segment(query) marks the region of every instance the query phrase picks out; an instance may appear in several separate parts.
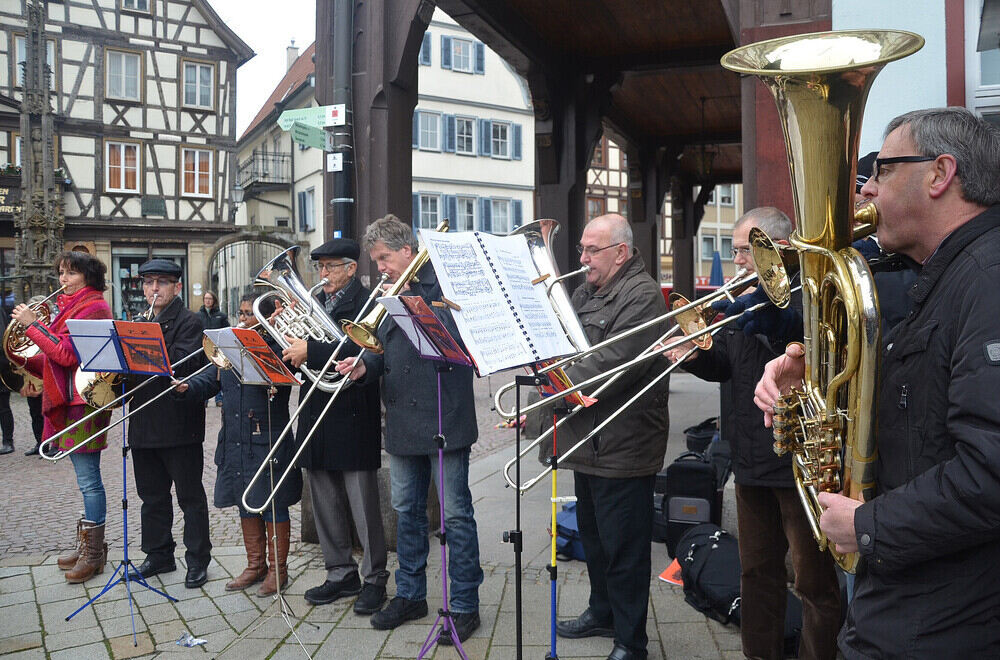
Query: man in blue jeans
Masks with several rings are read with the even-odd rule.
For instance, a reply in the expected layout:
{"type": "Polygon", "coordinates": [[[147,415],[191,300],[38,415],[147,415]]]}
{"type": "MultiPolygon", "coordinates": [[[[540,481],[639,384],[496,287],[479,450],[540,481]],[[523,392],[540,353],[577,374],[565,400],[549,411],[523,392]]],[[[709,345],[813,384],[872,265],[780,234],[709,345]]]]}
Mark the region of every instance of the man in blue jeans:
{"type": "MultiPolygon", "coordinates": [[[[385,408],[385,449],[390,455],[392,505],[397,514],[397,548],[396,595],[385,608],[371,617],[372,626],[383,631],[427,615],[426,563],[429,549],[426,501],[430,482],[439,483],[436,436],[439,428],[438,362],[422,359],[392,318],[387,316],[377,331],[385,353],[364,352],[361,361],[351,358],[338,362],[336,370],[364,384],[380,377],[385,408]]],[[[443,436],[446,440],[444,455],[444,488],[445,528],[449,553],[450,601],[448,605],[460,640],[464,641],[480,626],[478,588],[483,581],[476,524],[468,480],[470,446],[478,439],[471,368],[453,365],[440,375],[443,436]]],[[[410,227],[391,214],[369,225],[362,244],[380,271],[396,281],[415,258],[419,247],[410,227]]],[[[441,299],[441,289],[430,261],[420,268],[403,294],[421,296],[428,304],[441,299]]],[[[459,334],[449,311],[431,307],[456,339],[459,334]]],[[[441,633],[439,643],[451,644],[450,636],[441,633]]]]}

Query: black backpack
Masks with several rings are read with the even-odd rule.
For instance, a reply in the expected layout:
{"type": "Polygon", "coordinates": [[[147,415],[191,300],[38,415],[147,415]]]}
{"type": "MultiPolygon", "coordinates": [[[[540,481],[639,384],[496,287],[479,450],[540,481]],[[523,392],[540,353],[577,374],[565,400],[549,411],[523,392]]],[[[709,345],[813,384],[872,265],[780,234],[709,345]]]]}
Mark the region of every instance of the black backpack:
{"type": "Polygon", "coordinates": [[[724,624],[731,622],[740,625],[740,586],[741,568],[737,540],[714,523],[704,523],[691,528],[681,537],[676,549],[681,571],[686,602],[702,613],[724,624]]]}
{"type": "Polygon", "coordinates": [[[704,453],[687,451],[677,457],[663,472],[662,486],[664,491],[661,506],[664,523],[668,556],[679,557],[677,545],[682,536],[692,528],[706,522],[721,523],[721,508],[722,500],[719,483],[718,469],[704,453]]]}

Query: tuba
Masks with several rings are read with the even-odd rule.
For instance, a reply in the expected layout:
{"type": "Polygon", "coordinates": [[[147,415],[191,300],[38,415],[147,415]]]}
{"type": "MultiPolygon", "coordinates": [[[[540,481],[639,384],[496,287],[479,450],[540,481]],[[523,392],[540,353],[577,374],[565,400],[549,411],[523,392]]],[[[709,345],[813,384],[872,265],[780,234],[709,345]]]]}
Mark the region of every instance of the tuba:
{"type": "Polygon", "coordinates": [[[912,54],[923,46],[923,38],[911,32],[870,30],[805,34],[754,43],[734,50],[722,57],[722,66],[738,73],[759,76],[775,97],[785,139],[796,217],[796,229],[789,241],[799,254],[803,302],[805,376],[801,387],[783,396],[775,406],[774,424],[775,450],[779,455],[791,451],[796,488],[821,551],[827,548],[841,567],[853,574],[858,560],[858,553],[838,554],[819,527],[819,492],[838,492],[862,502],[873,496],[876,447],[874,436],[875,396],[880,346],[879,308],[873,278],[865,260],[852,248],[853,194],[862,115],[873,80],[886,64],[912,54]]]}
{"type": "MultiPolygon", "coordinates": [[[[260,270],[255,279],[255,285],[269,287],[273,290],[262,295],[254,302],[253,311],[261,330],[266,330],[284,350],[291,345],[284,336],[337,344],[345,336],[314,297],[315,292],[320,289],[327,280],[323,279],[311,289],[306,287],[299,274],[294,262],[299,246],[293,246],[280,253],[260,270]],[[272,297],[281,303],[281,311],[269,319],[261,310],[262,301],[272,297]]],[[[323,374],[309,368],[303,363],[299,368],[320,390],[329,393],[334,392],[341,377],[337,372],[323,374]]]]}

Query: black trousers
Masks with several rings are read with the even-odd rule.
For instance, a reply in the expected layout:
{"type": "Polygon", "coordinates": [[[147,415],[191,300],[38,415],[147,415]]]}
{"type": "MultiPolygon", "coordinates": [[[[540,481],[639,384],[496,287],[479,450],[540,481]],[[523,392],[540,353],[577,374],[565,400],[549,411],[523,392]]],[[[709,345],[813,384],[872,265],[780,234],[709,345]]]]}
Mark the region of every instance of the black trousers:
{"type": "Polygon", "coordinates": [[[625,479],[605,478],[574,472],[578,525],[586,557],[591,588],[589,606],[592,613],[602,622],[613,621],[616,642],[625,646],[640,658],[645,658],[648,640],[646,629],[651,569],[651,539],[653,515],[653,495],[655,475],[625,479]]]}
{"type": "Polygon", "coordinates": [[[27,397],[27,401],[31,418],[32,430],[37,443],[41,444],[44,426],[44,418],[42,414],[42,399],[40,395],[39,396],[27,397]]]}
{"type": "Polygon", "coordinates": [[[132,448],[136,492],[141,500],[141,550],[158,560],[172,557],[176,545],[172,537],[173,511],[171,485],[175,487],[178,504],[184,516],[183,540],[186,549],[185,556],[188,567],[206,567],[210,560],[211,547],[207,498],[202,482],[203,462],[203,448],[200,443],[176,447],[162,448],[132,448]]]}
{"type": "Polygon", "coordinates": [[[14,424],[14,419],[12,411],[10,407],[10,391],[4,388],[0,390],[0,429],[2,429],[2,437],[4,444],[13,444],[14,424]]]}

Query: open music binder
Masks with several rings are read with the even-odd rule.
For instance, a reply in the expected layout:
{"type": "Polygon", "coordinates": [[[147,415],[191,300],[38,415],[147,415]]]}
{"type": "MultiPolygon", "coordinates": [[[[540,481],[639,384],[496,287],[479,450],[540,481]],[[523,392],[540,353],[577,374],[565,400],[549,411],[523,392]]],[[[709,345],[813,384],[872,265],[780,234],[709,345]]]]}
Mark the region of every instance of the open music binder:
{"type": "Polygon", "coordinates": [[[461,336],[480,376],[513,367],[532,364],[575,352],[547,296],[547,287],[532,259],[524,235],[499,236],[478,232],[443,233],[421,230],[421,239],[427,248],[445,299],[454,304],[453,314],[461,336]]]}
{"type": "Polygon", "coordinates": [[[70,341],[79,361],[79,370],[163,376],[170,377],[172,372],[162,331],[159,323],[123,321],[108,319],[68,319],[65,324],[70,333],[70,341]]]}
{"type": "Polygon", "coordinates": [[[263,337],[256,331],[243,328],[229,327],[225,328],[204,330],[204,334],[216,347],[230,363],[241,383],[249,385],[268,385],[285,386],[300,385],[301,383],[267,344],[263,337]]]}
{"type": "Polygon", "coordinates": [[[472,361],[466,354],[422,298],[418,296],[389,296],[376,299],[384,307],[417,350],[421,358],[468,366],[474,366],[472,361]]]}

